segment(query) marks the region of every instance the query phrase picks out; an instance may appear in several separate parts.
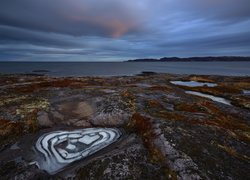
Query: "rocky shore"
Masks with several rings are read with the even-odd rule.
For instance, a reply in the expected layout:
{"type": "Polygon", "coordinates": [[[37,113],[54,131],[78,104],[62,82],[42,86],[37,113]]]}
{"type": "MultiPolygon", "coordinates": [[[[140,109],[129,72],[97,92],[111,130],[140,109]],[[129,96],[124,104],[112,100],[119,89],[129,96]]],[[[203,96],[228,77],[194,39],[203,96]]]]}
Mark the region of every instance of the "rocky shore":
{"type": "Polygon", "coordinates": [[[102,77],[55,77],[24,75],[0,75],[0,179],[122,179],[245,179],[250,176],[250,92],[250,77],[239,77],[187,75],[158,74],[150,72],[146,72],[135,76],[102,77]],[[42,167],[41,162],[47,163],[53,161],[55,171],[42,167]]]}

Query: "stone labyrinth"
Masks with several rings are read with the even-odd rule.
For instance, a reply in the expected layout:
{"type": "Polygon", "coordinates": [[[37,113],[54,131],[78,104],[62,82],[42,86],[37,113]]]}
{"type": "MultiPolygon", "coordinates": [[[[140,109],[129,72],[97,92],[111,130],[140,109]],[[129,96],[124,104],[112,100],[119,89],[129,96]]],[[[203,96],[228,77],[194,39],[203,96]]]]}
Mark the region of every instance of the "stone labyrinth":
{"type": "Polygon", "coordinates": [[[43,157],[38,160],[38,164],[39,168],[47,171],[48,173],[53,174],[57,173],[59,170],[71,163],[86,157],[100,150],[114,142],[118,140],[122,133],[118,129],[112,128],[89,128],[87,129],[78,130],[70,131],[56,131],[48,133],[43,135],[38,139],[36,143],[35,148],[43,157]]]}

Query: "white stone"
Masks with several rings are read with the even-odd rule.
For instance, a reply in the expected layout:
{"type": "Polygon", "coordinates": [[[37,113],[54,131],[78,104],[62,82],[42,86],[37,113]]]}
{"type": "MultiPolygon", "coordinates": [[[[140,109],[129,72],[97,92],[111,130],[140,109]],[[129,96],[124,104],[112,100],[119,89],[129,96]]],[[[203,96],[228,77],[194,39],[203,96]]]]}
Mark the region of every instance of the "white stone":
{"type": "Polygon", "coordinates": [[[72,150],[76,149],[76,146],[72,144],[68,144],[66,148],[67,149],[72,150]]]}
{"type": "Polygon", "coordinates": [[[90,136],[86,135],[78,140],[80,141],[78,142],[81,142],[85,144],[90,144],[95,141],[99,138],[101,137],[97,135],[93,136],[90,136]]]}

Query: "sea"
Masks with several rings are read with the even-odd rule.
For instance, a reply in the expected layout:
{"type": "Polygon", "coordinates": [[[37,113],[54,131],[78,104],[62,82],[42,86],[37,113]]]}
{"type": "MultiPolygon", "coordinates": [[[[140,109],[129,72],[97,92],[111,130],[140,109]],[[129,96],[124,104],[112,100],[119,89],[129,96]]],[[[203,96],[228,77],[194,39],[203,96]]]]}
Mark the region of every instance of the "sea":
{"type": "Polygon", "coordinates": [[[222,61],[200,62],[196,62],[191,62],[0,62],[0,73],[5,74],[43,74],[51,76],[92,76],[130,76],[142,73],[143,71],[160,73],[181,74],[213,75],[238,76],[250,76],[250,62],[246,61],[242,61],[236,62],[237,61],[227,62],[222,61]]]}

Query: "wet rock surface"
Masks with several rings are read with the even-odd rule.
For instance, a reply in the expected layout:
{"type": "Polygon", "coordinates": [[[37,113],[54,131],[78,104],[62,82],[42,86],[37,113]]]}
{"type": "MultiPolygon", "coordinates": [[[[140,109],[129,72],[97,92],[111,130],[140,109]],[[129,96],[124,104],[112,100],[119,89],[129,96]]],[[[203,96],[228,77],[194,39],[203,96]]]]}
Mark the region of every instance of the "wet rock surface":
{"type": "Polygon", "coordinates": [[[0,174],[2,179],[65,179],[69,178],[82,179],[244,179],[250,176],[250,97],[248,92],[250,88],[250,77],[244,77],[178,75],[146,73],[137,76],[125,77],[112,77],[102,78],[98,77],[58,78],[43,76],[13,75],[0,75],[0,174]],[[185,92],[194,92],[224,99],[230,101],[231,106],[200,96],[188,94],[185,92]],[[92,148],[90,141],[99,144],[93,152],[84,154],[88,148],[92,148]],[[108,140],[108,135],[111,140],[108,144],[97,143],[97,138],[108,140]],[[54,146],[53,163],[42,151],[46,154],[53,150],[54,146]],[[170,82],[191,82],[188,87],[183,84],[174,84],[170,82]],[[56,157],[60,157],[68,162],[63,163],[56,157]],[[50,171],[45,168],[51,166],[56,167],[50,171]],[[80,157],[68,161],[67,157],[80,157]],[[116,136],[109,134],[114,129],[116,136]],[[62,138],[59,133],[66,133],[62,138]],[[91,132],[93,128],[99,132],[91,132]],[[83,136],[82,132],[89,132],[83,136]]]}

